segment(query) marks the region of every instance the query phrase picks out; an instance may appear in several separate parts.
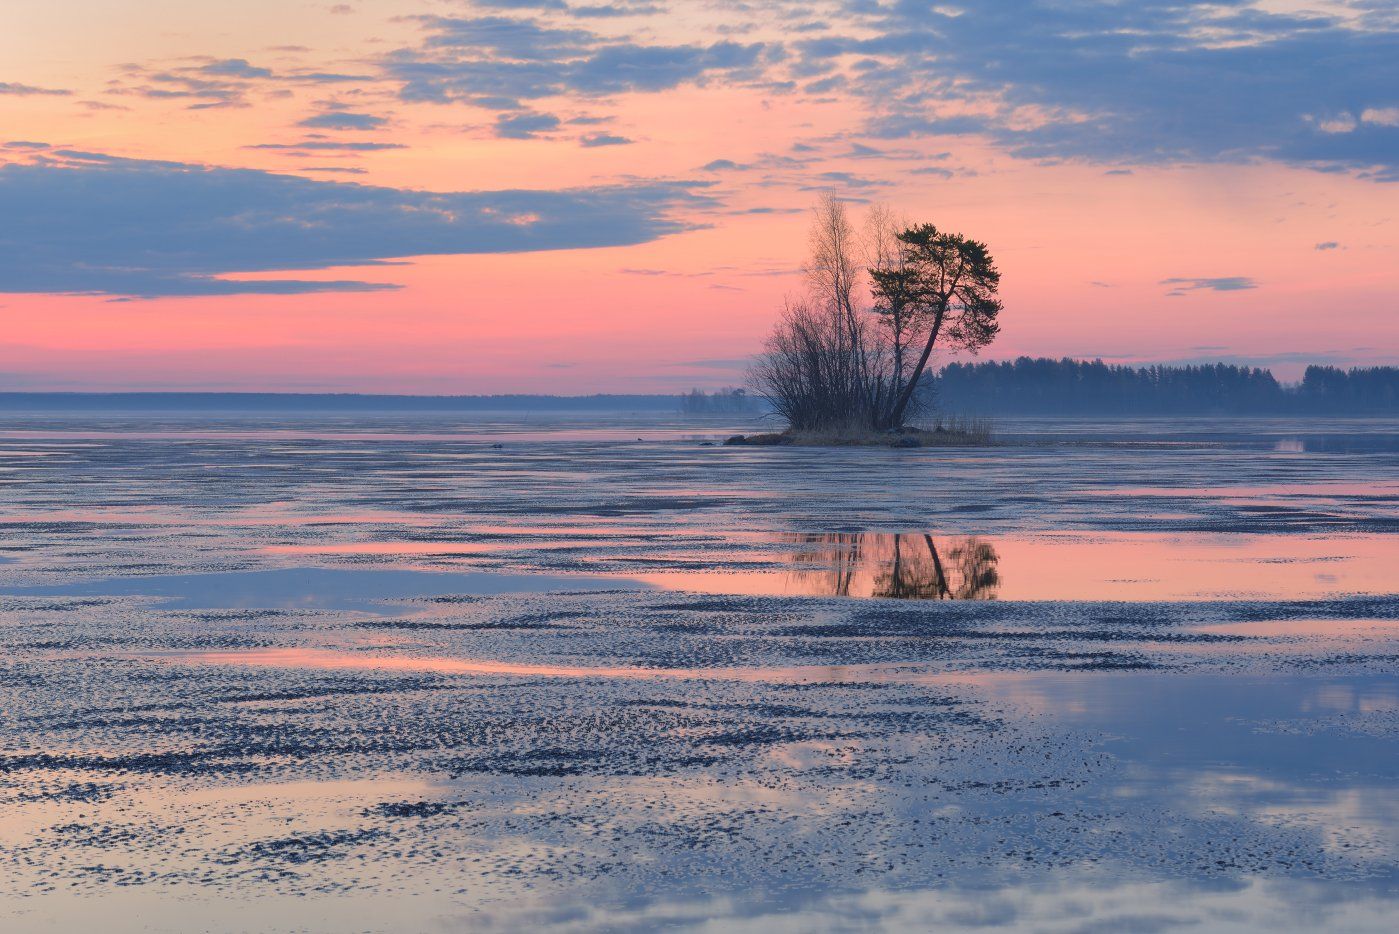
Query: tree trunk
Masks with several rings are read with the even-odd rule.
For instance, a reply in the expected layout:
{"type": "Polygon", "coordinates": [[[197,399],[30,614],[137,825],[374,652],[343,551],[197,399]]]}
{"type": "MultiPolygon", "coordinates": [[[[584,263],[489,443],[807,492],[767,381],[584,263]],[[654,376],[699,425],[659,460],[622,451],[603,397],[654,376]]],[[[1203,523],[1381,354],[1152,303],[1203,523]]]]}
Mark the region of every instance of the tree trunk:
{"type": "Polygon", "coordinates": [[[907,407],[929,358],[939,333],[946,310],[944,306],[937,314],[918,362],[887,420],[886,428],[891,429],[900,427],[907,407]]]}
{"type": "Polygon", "coordinates": [[[945,571],[931,534],[925,533],[923,537],[934,564],[936,576],[936,585],[938,589],[938,599],[947,598],[950,594],[950,586],[946,577],[945,571]]]}

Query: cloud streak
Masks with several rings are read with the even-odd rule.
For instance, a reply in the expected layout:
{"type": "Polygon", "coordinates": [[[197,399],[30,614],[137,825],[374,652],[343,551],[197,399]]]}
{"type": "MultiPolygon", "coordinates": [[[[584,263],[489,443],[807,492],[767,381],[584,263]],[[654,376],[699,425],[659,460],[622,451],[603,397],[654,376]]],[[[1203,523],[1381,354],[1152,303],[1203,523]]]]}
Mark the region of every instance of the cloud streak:
{"type": "Polygon", "coordinates": [[[72,94],[71,90],[47,88],[12,82],[0,82],[0,96],[19,96],[23,97],[34,96],[68,96],[72,94]]]}
{"type": "Polygon", "coordinates": [[[333,110],[321,113],[299,121],[297,125],[304,128],[342,130],[372,130],[381,128],[388,123],[388,119],[376,115],[338,110],[333,110]]]}
{"type": "Polygon", "coordinates": [[[0,167],[0,292],[78,294],[138,297],[362,291],[394,287],[360,280],[275,279],[237,280],[225,276],[381,264],[397,258],[425,255],[504,253],[630,245],[650,241],[694,226],[674,218],[675,210],[709,203],[698,183],[648,182],[554,191],[516,190],[438,193],[323,181],[253,170],[116,158],[100,154],[60,150],[0,167]]]}
{"type": "Polygon", "coordinates": [[[1229,276],[1212,278],[1190,277],[1172,277],[1161,280],[1159,284],[1173,287],[1166,293],[1170,296],[1181,296],[1192,291],[1206,291],[1229,292],[1256,289],[1258,284],[1252,279],[1244,276],[1229,276]]]}
{"type": "Polygon", "coordinates": [[[539,134],[557,129],[561,123],[560,119],[552,114],[525,112],[516,114],[502,114],[498,116],[494,130],[497,137],[511,139],[534,139],[539,134]]]}
{"type": "Polygon", "coordinates": [[[122,78],[110,83],[106,93],[162,101],[185,101],[189,109],[205,109],[247,107],[250,94],[256,90],[282,92],[292,87],[310,85],[337,85],[356,82],[369,83],[377,80],[375,75],[355,74],[299,69],[278,72],[241,58],[209,59],[198,65],[177,64],[171,67],[151,67],[133,64],[122,67],[122,78]]]}
{"type": "Polygon", "coordinates": [[[399,94],[404,100],[439,102],[464,101],[501,110],[515,109],[520,101],[567,95],[590,97],[629,92],[657,92],[713,77],[738,78],[760,74],[763,66],[779,49],[760,43],[744,44],[726,40],[707,44],[659,45],[605,38],[586,29],[550,27],[528,19],[499,16],[464,18],[418,17],[426,36],[418,47],[397,50],[382,62],[386,73],[400,83],[399,94]]]}

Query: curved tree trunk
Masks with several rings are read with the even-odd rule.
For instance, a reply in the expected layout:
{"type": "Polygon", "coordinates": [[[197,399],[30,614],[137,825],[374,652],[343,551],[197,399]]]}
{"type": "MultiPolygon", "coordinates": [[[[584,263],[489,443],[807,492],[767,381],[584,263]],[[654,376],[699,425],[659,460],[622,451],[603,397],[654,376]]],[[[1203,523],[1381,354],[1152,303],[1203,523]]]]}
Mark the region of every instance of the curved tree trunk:
{"type": "Polygon", "coordinates": [[[922,373],[927,364],[939,333],[945,313],[945,309],[939,309],[916,367],[911,374],[908,382],[899,396],[883,427],[889,429],[900,427],[909,402],[917,386],[922,373]]]}

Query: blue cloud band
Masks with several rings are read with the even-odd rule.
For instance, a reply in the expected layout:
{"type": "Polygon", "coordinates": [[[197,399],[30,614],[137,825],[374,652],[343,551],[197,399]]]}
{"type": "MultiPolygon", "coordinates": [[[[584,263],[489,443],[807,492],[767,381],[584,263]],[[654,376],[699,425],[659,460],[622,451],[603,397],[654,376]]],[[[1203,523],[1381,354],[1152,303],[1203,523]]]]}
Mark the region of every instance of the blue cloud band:
{"type": "Polygon", "coordinates": [[[395,258],[423,255],[503,253],[629,245],[652,240],[693,226],[673,216],[675,208],[708,205],[700,183],[650,182],[555,191],[519,190],[438,193],[315,180],[260,171],[119,158],[57,149],[28,163],[15,162],[0,167],[0,292],[97,294],[142,297],[371,290],[394,286],[360,281],[273,280],[237,281],[223,275],[373,265],[395,258]]]}

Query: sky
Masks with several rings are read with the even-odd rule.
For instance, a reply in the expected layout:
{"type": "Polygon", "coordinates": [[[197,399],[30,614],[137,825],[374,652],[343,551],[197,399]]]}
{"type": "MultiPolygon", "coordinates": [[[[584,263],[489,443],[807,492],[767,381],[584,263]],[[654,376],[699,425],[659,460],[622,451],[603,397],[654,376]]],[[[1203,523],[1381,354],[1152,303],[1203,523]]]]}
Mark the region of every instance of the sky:
{"type": "Polygon", "coordinates": [[[1268,367],[1290,380],[1309,362],[1351,366],[1399,362],[1399,0],[1212,2],[1162,0],[730,2],[726,0],[239,0],[4,0],[0,27],[0,390],[201,390],[495,393],[671,392],[738,384],[787,297],[800,294],[811,205],[833,189],[858,219],[871,203],[987,242],[1003,273],[1002,334],[982,357],[1077,356],[1119,363],[1227,361],[1268,367]]]}

